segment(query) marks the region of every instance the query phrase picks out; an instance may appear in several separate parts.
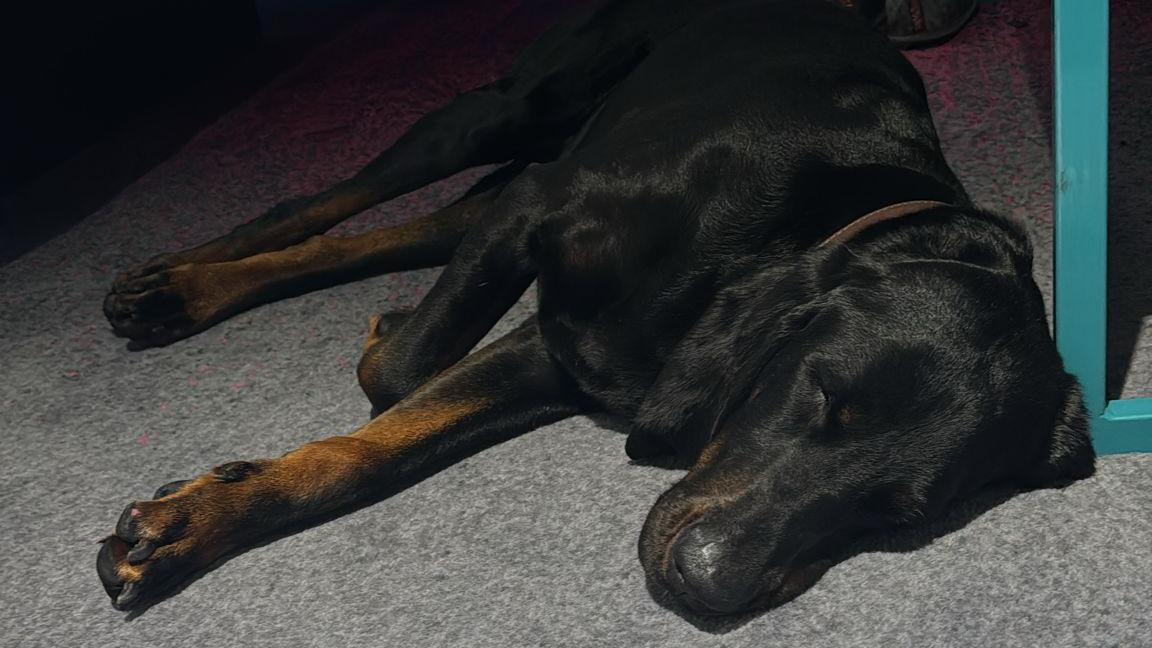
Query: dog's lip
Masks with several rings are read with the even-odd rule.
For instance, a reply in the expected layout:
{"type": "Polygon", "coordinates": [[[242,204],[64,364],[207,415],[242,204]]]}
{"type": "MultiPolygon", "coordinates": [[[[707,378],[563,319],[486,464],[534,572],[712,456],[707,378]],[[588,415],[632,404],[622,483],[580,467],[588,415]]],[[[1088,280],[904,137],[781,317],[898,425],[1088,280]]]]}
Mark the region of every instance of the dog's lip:
{"type": "Polygon", "coordinates": [[[735,614],[740,610],[721,610],[712,607],[705,602],[693,596],[686,591],[674,593],[680,603],[694,612],[702,616],[725,616],[735,614]]]}
{"type": "Polygon", "coordinates": [[[828,565],[822,562],[818,562],[797,567],[791,566],[774,570],[767,570],[757,578],[762,582],[755,596],[738,606],[730,609],[715,608],[705,601],[693,596],[684,583],[678,569],[670,570],[676,574],[666,573],[666,578],[676,599],[683,605],[697,614],[704,616],[732,616],[777,607],[795,598],[812,586],[827,569],[828,565]]]}

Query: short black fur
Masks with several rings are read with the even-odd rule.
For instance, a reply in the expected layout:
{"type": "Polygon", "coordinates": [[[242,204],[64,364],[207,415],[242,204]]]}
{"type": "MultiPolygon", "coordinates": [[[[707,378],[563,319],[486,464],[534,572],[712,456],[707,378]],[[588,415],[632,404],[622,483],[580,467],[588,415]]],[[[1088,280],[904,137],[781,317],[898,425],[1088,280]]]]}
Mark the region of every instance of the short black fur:
{"type": "MultiPolygon", "coordinates": [[[[356,177],[316,197],[291,203],[215,242],[147,266],[140,276],[175,263],[204,263],[286,248],[370,205],[473,165],[509,163],[470,193],[482,216],[452,237],[453,259],[416,312],[374,326],[358,375],[376,413],[385,413],[460,361],[534,281],[538,282],[539,312],[515,343],[537,355],[517,357],[519,401],[496,376],[512,375],[507,363],[478,368],[460,391],[501,405],[486,413],[489,426],[546,420],[524,412],[606,411],[629,422],[628,453],[640,461],[672,458],[692,469],[652,507],[639,542],[640,558],[649,575],[697,611],[718,614],[783,603],[819,578],[820,562],[863,533],[936,517],[955,501],[996,482],[1037,488],[1089,476],[1094,459],[1079,387],[1063,366],[1048,330],[1026,235],[1019,225],[973,204],[943,157],[920,77],[900,53],[851,13],[817,0],[613,0],[581,12],[543,34],[504,79],[466,94],[424,119],[356,177]],[[874,225],[847,242],[820,245],[833,231],[878,208],[915,199],[947,204],[874,225]]],[[[164,345],[214,323],[178,330],[138,321],[124,289],[109,296],[107,310],[118,332],[147,342],[164,345]]]]}

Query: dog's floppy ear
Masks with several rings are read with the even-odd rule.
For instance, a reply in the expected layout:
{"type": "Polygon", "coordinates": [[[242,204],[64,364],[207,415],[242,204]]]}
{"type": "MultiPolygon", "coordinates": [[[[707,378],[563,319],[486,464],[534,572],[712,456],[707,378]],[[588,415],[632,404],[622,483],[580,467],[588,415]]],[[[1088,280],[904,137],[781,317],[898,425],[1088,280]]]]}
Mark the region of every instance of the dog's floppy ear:
{"type": "Polygon", "coordinates": [[[1067,373],[1062,373],[1059,402],[1052,427],[1042,441],[1038,460],[1026,469],[1024,481],[1025,485],[1036,488],[1063,484],[1093,475],[1095,468],[1095,456],[1089,431],[1089,420],[1084,404],[1081,389],[1076,379],[1067,373]]]}
{"type": "Polygon", "coordinates": [[[658,456],[676,455],[681,462],[694,461],[733,404],[747,391],[772,346],[780,344],[811,309],[803,300],[808,294],[792,280],[769,269],[744,283],[721,290],[669,357],[646,396],[636,416],[626,444],[626,451],[631,459],[650,459],[658,456]]]}
{"type": "Polygon", "coordinates": [[[728,296],[721,294],[719,298],[681,341],[662,368],[640,407],[626,443],[626,453],[634,460],[650,459],[659,456],[676,455],[681,462],[690,462],[709,440],[728,401],[727,393],[730,373],[739,361],[741,320],[735,305],[724,307],[728,296]],[[725,323],[724,311],[729,310],[731,319],[725,323]]]}
{"type": "Polygon", "coordinates": [[[698,325],[680,345],[658,375],[654,384],[646,396],[634,421],[626,443],[626,453],[634,460],[643,460],[672,454],[682,463],[691,463],[711,438],[731,400],[733,376],[741,359],[738,354],[739,344],[732,332],[698,325]]]}

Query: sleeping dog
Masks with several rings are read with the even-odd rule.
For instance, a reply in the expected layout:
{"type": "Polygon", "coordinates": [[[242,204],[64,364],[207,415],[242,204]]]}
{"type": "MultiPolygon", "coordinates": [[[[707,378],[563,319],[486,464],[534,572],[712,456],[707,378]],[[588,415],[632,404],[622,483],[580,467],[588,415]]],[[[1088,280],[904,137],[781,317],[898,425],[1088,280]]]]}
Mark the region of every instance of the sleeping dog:
{"type": "Polygon", "coordinates": [[[920,78],[904,58],[854,14],[825,2],[796,0],[609,0],[560,22],[528,47],[508,75],[428,114],[357,175],[317,195],[286,201],[227,235],[190,250],[160,255],[117,279],[104,305],[113,328],[136,348],[169,344],[262,302],[373,274],[447,264],[416,311],[374,316],[357,373],[374,417],[357,431],[309,443],[280,457],[229,462],[201,476],[165,485],[149,500],[129,503],[99,552],[98,573],[117,610],[139,606],[197,570],[266,536],[365,501],[445,460],[578,413],[604,412],[628,422],[627,452],[634,460],[680,464],[691,469],[654,504],[639,537],[639,557],[648,576],[699,613],[724,614],[781,604],[814,583],[830,556],[861,535],[938,517],[951,504],[994,482],[1035,488],[1089,476],[1095,463],[1078,385],[1062,364],[1048,330],[1026,235],[1020,225],[973,205],[942,155],[920,78]],[[359,211],[467,168],[502,164],[454,204],[402,225],[342,239],[322,233],[359,211]],[[472,354],[468,353],[535,280],[539,311],[513,331],[472,354]]]}

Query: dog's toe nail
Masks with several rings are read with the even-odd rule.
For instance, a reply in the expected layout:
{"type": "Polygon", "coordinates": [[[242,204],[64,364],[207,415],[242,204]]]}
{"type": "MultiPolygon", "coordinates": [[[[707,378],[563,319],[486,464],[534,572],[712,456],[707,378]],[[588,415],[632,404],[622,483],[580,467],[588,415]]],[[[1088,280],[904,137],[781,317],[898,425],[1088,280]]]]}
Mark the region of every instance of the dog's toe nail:
{"type": "Polygon", "coordinates": [[[117,562],[124,549],[124,544],[114,536],[110,536],[103,542],[97,557],[97,572],[105,591],[114,599],[118,596],[122,588],[122,581],[116,569],[117,562]]]}
{"type": "Polygon", "coordinates": [[[131,564],[138,564],[148,559],[155,550],[157,545],[153,542],[149,540],[142,540],[135,545],[127,554],[126,559],[131,564]]]}
{"type": "Polygon", "coordinates": [[[154,500],[160,499],[178,491],[186,484],[192,480],[176,480],[163,485],[157,489],[152,498],[154,500]]]}
{"type": "Polygon", "coordinates": [[[117,296],[115,293],[109,293],[105,298],[103,302],[103,311],[107,319],[111,321],[116,318],[117,312],[116,306],[117,296]]]}
{"type": "Polygon", "coordinates": [[[123,611],[128,609],[135,603],[139,596],[141,589],[138,583],[131,582],[124,585],[121,591],[114,601],[113,606],[115,609],[123,611]]]}
{"type": "Polygon", "coordinates": [[[139,351],[148,349],[154,346],[145,340],[130,339],[126,345],[127,350],[132,351],[139,351]]]}
{"type": "Polygon", "coordinates": [[[258,470],[258,465],[245,461],[235,461],[217,467],[214,471],[214,475],[217,480],[224,482],[231,482],[238,481],[250,474],[258,470]]]}
{"type": "Polygon", "coordinates": [[[116,536],[127,542],[133,543],[139,540],[136,519],[141,515],[134,502],[127,506],[116,524],[116,536]]]}
{"type": "Polygon", "coordinates": [[[168,282],[168,278],[166,273],[161,272],[159,273],[128,278],[123,281],[118,282],[113,286],[116,292],[123,293],[138,294],[161,286],[168,282]]]}

